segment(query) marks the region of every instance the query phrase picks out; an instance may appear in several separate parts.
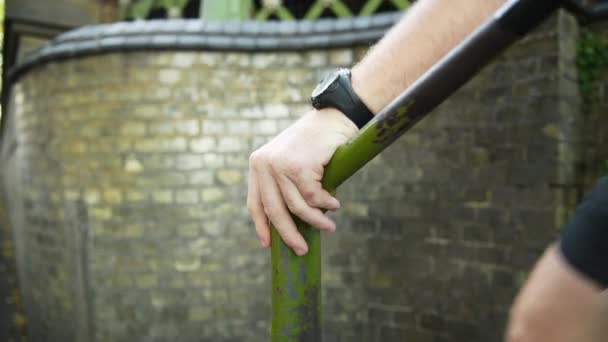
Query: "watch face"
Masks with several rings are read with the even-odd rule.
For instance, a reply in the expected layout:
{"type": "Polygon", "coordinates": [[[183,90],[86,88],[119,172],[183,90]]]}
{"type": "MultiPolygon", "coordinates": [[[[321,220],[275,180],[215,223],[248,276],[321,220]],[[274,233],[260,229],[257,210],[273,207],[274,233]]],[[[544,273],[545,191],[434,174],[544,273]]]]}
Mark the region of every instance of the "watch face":
{"type": "Polygon", "coordinates": [[[316,86],[312,93],[312,97],[314,98],[318,96],[324,92],[339,76],[350,73],[348,69],[337,69],[331,73],[322,81],[316,86]]]}
{"type": "Polygon", "coordinates": [[[337,72],[333,72],[330,74],[322,81],[316,86],[312,93],[312,98],[316,97],[324,92],[336,79],[339,75],[337,72]]]}

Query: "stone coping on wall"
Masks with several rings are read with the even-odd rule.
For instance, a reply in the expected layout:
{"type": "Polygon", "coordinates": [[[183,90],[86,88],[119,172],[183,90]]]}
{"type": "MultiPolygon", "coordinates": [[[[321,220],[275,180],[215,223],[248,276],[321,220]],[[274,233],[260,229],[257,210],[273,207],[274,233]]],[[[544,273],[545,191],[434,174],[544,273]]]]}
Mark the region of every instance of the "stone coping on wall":
{"type": "MultiPolygon", "coordinates": [[[[30,54],[10,69],[6,78],[5,90],[22,75],[30,69],[50,61],[114,52],[157,50],[202,50],[245,51],[249,52],[322,49],[342,47],[371,43],[378,40],[405,12],[399,11],[366,16],[332,19],[285,21],[206,21],[198,19],[155,20],[126,22],[86,26],[61,34],[42,48],[30,54]]],[[[2,139],[7,110],[7,92],[3,91],[4,115],[0,119],[0,144],[2,139]]]]}
{"type": "Polygon", "coordinates": [[[60,35],[44,47],[29,55],[9,71],[9,84],[30,68],[48,61],[118,51],[166,50],[211,50],[234,51],[270,51],[324,49],[370,43],[377,40],[402,16],[403,12],[390,12],[367,16],[361,16],[349,18],[289,21],[207,21],[195,19],[138,21],[86,26],[60,35]]]}

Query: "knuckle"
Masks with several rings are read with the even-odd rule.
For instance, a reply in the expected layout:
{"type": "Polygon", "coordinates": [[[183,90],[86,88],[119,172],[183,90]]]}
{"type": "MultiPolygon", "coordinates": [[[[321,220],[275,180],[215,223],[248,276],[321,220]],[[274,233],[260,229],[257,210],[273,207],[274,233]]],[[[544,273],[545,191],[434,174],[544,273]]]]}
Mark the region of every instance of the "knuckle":
{"type": "Polygon", "coordinates": [[[255,170],[259,169],[259,168],[261,161],[261,154],[260,150],[256,150],[250,155],[249,160],[250,167],[254,169],[255,170]]]}
{"type": "Polygon", "coordinates": [[[301,175],[304,171],[304,167],[296,161],[291,160],[287,160],[286,163],[286,173],[291,177],[295,179],[301,179],[301,175]]]}
{"type": "Polygon", "coordinates": [[[316,205],[318,200],[318,197],[315,191],[309,190],[305,190],[302,194],[302,195],[308,204],[312,206],[316,205]]]}
{"type": "Polygon", "coordinates": [[[306,179],[305,174],[303,166],[301,169],[297,170],[293,170],[287,175],[290,180],[299,188],[306,185],[307,181],[311,181],[306,179]]]}
{"type": "Polygon", "coordinates": [[[295,210],[297,210],[297,206],[295,200],[292,199],[294,198],[288,197],[284,197],[285,205],[286,205],[290,212],[292,212],[295,210]]]}
{"type": "Polygon", "coordinates": [[[265,149],[260,149],[255,151],[251,154],[249,159],[251,165],[254,170],[258,171],[264,169],[270,165],[272,167],[276,163],[274,153],[265,149]]]}
{"type": "Polygon", "coordinates": [[[282,157],[281,153],[277,152],[272,152],[267,156],[267,160],[270,165],[272,169],[277,170],[281,169],[283,167],[285,159],[282,157]]]}
{"type": "Polygon", "coordinates": [[[275,218],[279,215],[279,211],[277,207],[273,206],[266,206],[265,208],[264,206],[264,211],[267,217],[274,218],[275,218]]]}
{"type": "Polygon", "coordinates": [[[289,175],[295,175],[300,173],[304,170],[301,162],[291,156],[289,152],[281,150],[277,150],[268,154],[268,162],[274,172],[278,174],[289,175]]]}
{"type": "Polygon", "coordinates": [[[289,211],[299,217],[303,215],[304,213],[304,208],[303,208],[292,201],[291,200],[287,200],[289,201],[286,201],[286,205],[289,211]]]}
{"type": "Polygon", "coordinates": [[[259,155],[259,150],[255,150],[257,151],[252,152],[249,157],[249,163],[252,164],[256,163],[258,159],[259,155]]]}

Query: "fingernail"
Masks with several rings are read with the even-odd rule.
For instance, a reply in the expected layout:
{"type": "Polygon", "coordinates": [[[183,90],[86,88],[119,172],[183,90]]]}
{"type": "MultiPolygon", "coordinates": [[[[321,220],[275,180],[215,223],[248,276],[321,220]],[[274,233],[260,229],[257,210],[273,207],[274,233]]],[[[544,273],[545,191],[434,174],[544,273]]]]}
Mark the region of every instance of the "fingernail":
{"type": "Polygon", "coordinates": [[[296,255],[301,256],[305,255],[307,253],[306,248],[298,247],[294,249],[296,250],[295,251],[296,255]]]}
{"type": "Polygon", "coordinates": [[[334,206],[337,208],[335,209],[339,209],[341,206],[340,202],[339,201],[339,200],[334,197],[333,199],[334,203],[334,206]]]}
{"type": "Polygon", "coordinates": [[[260,237],[260,240],[259,240],[262,246],[262,247],[266,248],[267,246],[266,242],[262,239],[260,237]]]}

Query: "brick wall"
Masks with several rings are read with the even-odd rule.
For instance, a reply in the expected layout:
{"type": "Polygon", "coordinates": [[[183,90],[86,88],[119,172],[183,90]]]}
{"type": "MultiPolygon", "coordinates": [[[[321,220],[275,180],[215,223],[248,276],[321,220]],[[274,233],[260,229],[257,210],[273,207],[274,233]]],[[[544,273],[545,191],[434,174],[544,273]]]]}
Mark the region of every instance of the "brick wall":
{"type": "Polygon", "coordinates": [[[10,342],[25,341],[25,325],[21,302],[21,296],[18,286],[15,255],[15,248],[13,243],[11,227],[9,223],[7,210],[1,197],[0,198],[0,340],[10,342]]]}
{"type": "Polygon", "coordinates": [[[581,126],[574,56],[577,28],[572,17],[561,14],[508,51],[410,132],[339,189],[344,208],[338,216],[339,233],[325,240],[329,276],[324,279],[328,341],[500,341],[510,303],[535,260],[556,235],[577,197],[578,132],[581,126]]]}
{"type": "MultiPolygon", "coordinates": [[[[5,191],[15,200],[9,209],[17,230],[16,242],[28,322],[33,341],[267,341],[270,314],[269,255],[259,247],[245,209],[247,155],[307,110],[309,92],[321,75],[337,66],[348,66],[363,55],[366,47],[300,52],[155,52],[115,53],[44,64],[27,72],[12,87],[10,115],[2,143],[7,170],[4,179],[5,191]]],[[[554,240],[577,195],[581,121],[573,57],[577,28],[572,18],[561,13],[504,55],[339,190],[344,208],[337,215],[338,233],[324,238],[324,309],[326,341],[499,341],[509,305],[531,265],[548,243],[554,240]]]]}
{"type": "Polygon", "coordinates": [[[245,210],[247,155],[305,110],[309,91],[322,71],[310,71],[352,63],[352,50],[326,52],[272,54],[222,53],[149,53],[115,54],[50,64],[34,70],[14,85],[14,120],[19,142],[15,155],[20,168],[25,222],[20,232],[25,245],[26,295],[31,299],[29,317],[35,340],[49,339],[66,341],[75,339],[73,319],[87,325],[84,339],[133,341],[134,335],[142,341],[165,341],[179,336],[180,340],[266,340],[269,313],[268,254],[259,248],[245,210]]]}

